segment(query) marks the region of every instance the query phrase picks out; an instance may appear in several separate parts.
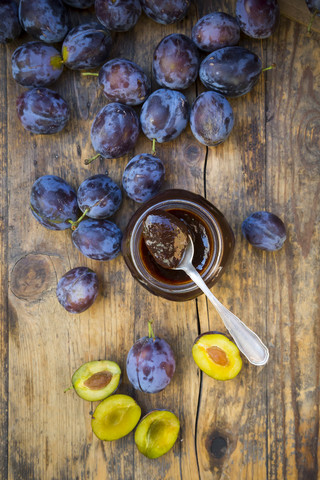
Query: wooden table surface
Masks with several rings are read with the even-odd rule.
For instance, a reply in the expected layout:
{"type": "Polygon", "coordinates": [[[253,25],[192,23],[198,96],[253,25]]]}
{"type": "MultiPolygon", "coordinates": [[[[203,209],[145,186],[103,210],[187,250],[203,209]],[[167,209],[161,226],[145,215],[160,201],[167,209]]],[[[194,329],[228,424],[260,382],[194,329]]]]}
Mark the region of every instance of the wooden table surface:
{"type": "MultiPolygon", "coordinates": [[[[241,44],[258,53],[265,67],[276,62],[277,68],[262,75],[251,93],[230,101],[235,114],[235,126],[228,140],[217,148],[206,148],[195,140],[189,128],[175,141],[157,146],[157,152],[166,165],[165,188],[181,187],[203,195],[224,213],[235,232],[236,244],[233,262],[213,290],[217,297],[261,336],[270,349],[270,361],[263,369],[252,366],[245,360],[241,373],[233,381],[219,382],[201,373],[192,359],[191,347],[198,334],[209,330],[225,331],[220,318],[204,296],[185,303],[170,302],[152,295],[133,280],[121,256],[110,262],[91,261],[80,254],[71,242],[70,231],[56,232],[46,230],[31,217],[28,205],[31,186],[38,177],[45,174],[60,175],[76,188],[87,176],[107,170],[119,184],[126,162],[135,154],[152,151],[150,142],[141,134],[134,152],[121,159],[99,160],[87,167],[83,160],[93,154],[90,138],[90,128],[95,115],[106,102],[95,78],[82,78],[78,72],[66,71],[53,87],[70,103],[72,114],[68,126],[59,134],[51,136],[31,135],[22,128],[15,111],[15,100],[24,89],[12,80],[10,58],[14,48],[31,39],[26,34],[9,46],[0,46],[1,270],[0,375],[1,380],[0,439],[0,478],[14,480],[146,479],[314,480],[318,478],[319,388],[319,257],[320,19],[316,19],[312,35],[307,34],[306,23],[310,17],[303,0],[284,1],[279,24],[272,38],[262,41],[241,37],[241,44]],[[154,408],[170,409],[177,414],[181,422],[181,432],[173,449],[159,460],[149,460],[137,451],[133,434],[111,443],[99,441],[92,432],[90,420],[95,405],[81,399],[72,391],[64,393],[74,371],[86,361],[109,358],[119,363],[124,373],[119,392],[132,395],[145,413],[154,408]],[[125,371],[126,356],[133,343],[147,332],[147,321],[154,320],[154,331],[172,345],[176,355],[177,369],[171,384],[161,393],[150,395],[135,391],[129,383],[125,371]],[[85,264],[95,270],[102,284],[100,296],[90,309],[79,315],[68,314],[57,301],[55,291],[58,280],[68,269],[85,264]],[[253,249],[241,235],[241,223],[252,212],[267,209],[282,218],[287,228],[287,240],[280,252],[268,253],[253,249]]],[[[141,65],[150,76],[152,52],[160,39],[173,32],[190,34],[197,19],[215,9],[235,14],[235,1],[192,1],[188,16],[178,24],[163,26],[155,23],[143,14],[134,29],[127,33],[115,34],[111,57],[126,57],[141,65]]],[[[125,197],[114,221],[123,229],[138,205],[125,197]]],[[[198,82],[185,92],[190,102],[204,89],[198,82]]],[[[74,12],[74,22],[83,22],[94,11],[74,12]]]]}

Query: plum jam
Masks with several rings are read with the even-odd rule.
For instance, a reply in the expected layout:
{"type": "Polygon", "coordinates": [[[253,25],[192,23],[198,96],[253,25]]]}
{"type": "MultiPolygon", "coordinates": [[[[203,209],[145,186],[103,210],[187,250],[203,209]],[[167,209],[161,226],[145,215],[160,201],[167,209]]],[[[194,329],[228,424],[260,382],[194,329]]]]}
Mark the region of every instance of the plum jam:
{"type": "Polygon", "coordinates": [[[183,190],[174,189],[165,191],[154,197],[137,210],[129,222],[125,231],[122,243],[122,251],[125,261],[133,276],[148,290],[155,294],[174,301],[186,301],[199,296],[202,292],[183,271],[166,268],[158,263],[153,257],[146,245],[143,236],[143,229],[146,218],[155,211],[162,211],[172,215],[185,224],[194,244],[194,250],[193,265],[198,271],[209,288],[219,279],[232,255],[234,244],[234,236],[230,226],[222,213],[202,196],[183,190]]]}

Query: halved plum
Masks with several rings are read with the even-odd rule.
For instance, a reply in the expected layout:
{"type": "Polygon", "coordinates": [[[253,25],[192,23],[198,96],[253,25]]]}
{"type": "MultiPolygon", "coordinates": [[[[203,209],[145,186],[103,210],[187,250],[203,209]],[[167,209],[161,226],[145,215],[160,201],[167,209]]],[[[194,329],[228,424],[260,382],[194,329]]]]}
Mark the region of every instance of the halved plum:
{"type": "Polygon", "coordinates": [[[157,458],[168,452],[173,446],[177,439],[180,428],[180,423],[178,418],[172,412],[163,410],[154,410],[145,415],[139,424],[135,432],[135,442],[140,452],[148,458],[157,458]]]}
{"type": "Polygon", "coordinates": [[[92,361],[84,364],[72,375],[72,384],[77,394],[82,398],[89,401],[98,401],[104,399],[113,393],[118,387],[121,376],[121,369],[115,362],[106,360],[102,360],[98,361],[92,361]]]}
{"type": "Polygon", "coordinates": [[[202,371],[211,377],[220,380],[228,380],[234,378],[240,371],[242,367],[242,361],[238,347],[225,335],[219,332],[206,332],[196,338],[192,350],[192,354],[195,362],[202,371]]]}
{"type": "Polygon", "coordinates": [[[136,427],[141,415],[141,409],[134,399],[127,395],[117,394],[103,400],[97,407],[93,415],[91,424],[93,432],[100,440],[111,441],[119,439],[130,433],[136,427]]]}

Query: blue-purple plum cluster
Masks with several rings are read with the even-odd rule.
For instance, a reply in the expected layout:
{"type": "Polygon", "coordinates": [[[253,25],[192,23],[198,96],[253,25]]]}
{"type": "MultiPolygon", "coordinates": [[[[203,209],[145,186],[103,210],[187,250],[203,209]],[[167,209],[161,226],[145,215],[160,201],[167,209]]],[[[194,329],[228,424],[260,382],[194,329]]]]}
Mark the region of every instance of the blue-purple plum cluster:
{"type": "Polygon", "coordinates": [[[94,149],[104,158],[118,158],[130,152],[134,147],[137,141],[139,133],[139,118],[134,109],[129,106],[115,102],[109,104],[102,108],[95,118],[91,130],[91,141],[94,149]]]}
{"type": "Polygon", "coordinates": [[[86,310],[94,303],[99,291],[99,285],[98,278],[95,272],[87,267],[77,267],[72,269],[62,276],[57,285],[56,292],[59,303],[70,313],[74,313],[76,314],[81,313],[86,310]]]}
{"type": "Polygon", "coordinates": [[[70,116],[70,111],[68,105],[64,99],[57,93],[44,87],[34,88],[23,93],[18,97],[16,106],[18,117],[25,129],[35,134],[54,134],[59,132],[64,128],[68,121],[70,116]]]}
{"type": "Polygon", "coordinates": [[[68,68],[75,70],[92,69],[104,63],[109,56],[112,43],[111,32],[98,23],[87,23],[75,27],[68,33],[63,42],[62,49],[63,64],[68,68]]]}
{"type": "Polygon", "coordinates": [[[116,58],[105,63],[99,72],[99,83],[106,97],[109,102],[119,102],[126,105],[138,105],[143,103],[149,95],[151,91],[151,84],[150,80],[143,70],[135,63],[129,60],[121,58],[116,58]]]}
{"type": "Polygon", "coordinates": [[[9,42],[17,38],[21,33],[22,29],[19,21],[18,12],[18,7],[17,3],[13,0],[0,0],[0,44],[9,42]]]}
{"type": "Polygon", "coordinates": [[[264,39],[269,37],[274,32],[279,16],[279,8],[277,0],[237,0],[236,9],[236,16],[242,31],[250,37],[258,39],[264,39]]]}
{"type": "Polygon", "coordinates": [[[198,75],[199,65],[199,60],[198,49],[190,38],[185,35],[179,34],[172,34],[162,39],[155,49],[153,57],[153,71],[155,80],[160,86],[176,90],[186,89],[195,82],[198,75]]]}
{"type": "Polygon", "coordinates": [[[259,211],[253,213],[242,222],[242,232],[244,236],[250,244],[259,249],[270,251],[275,251],[281,249],[286,239],[286,230],[283,221],[273,213],[265,211],[259,211]]]}
{"type": "Polygon", "coordinates": [[[12,56],[12,74],[15,81],[25,87],[44,87],[50,85],[58,80],[63,71],[63,63],[62,58],[59,52],[54,46],[37,41],[33,41],[22,45],[15,50],[12,56]]]}
{"type": "Polygon", "coordinates": [[[157,194],[161,188],[164,179],[165,169],[162,160],[153,155],[149,154],[138,154],[130,160],[125,168],[123,175],[122,182],[123,187],[129,197],[139,203],[143,203],[147,201],[157,194]]]}
{"type": "Polygon", "coordinates": [[[19,7],[19,19],[23,29],[33,37],[46,43],[54,43],[63,41],[63,40],[71,26],[68,10],[65,7],[61,0],[20,0],[19,7]]]}
{"type": "Polygon", "coordinates": [[[199,19],[199,20],[192,29],[192,40],[199,49],[206,52],[212,52],[223,47],[237,45],[240,38],[240,28],[236,19],[227,13],[221,12],[213,12],[199,19]]]}
{"type": "Polygon", "coordinates": [[[98,20],[107,28],[112,31],[121,32],[125,32],[133,28],[137,22],[141,14],[141,6],[139,0],[95,0],[95,9],[98,20]]]}
{"type": "Polygon", "coordinates": [[[133,345],[128,354],[126,364],[127,377],[135,389],[147,393],[157,393],[163,390],[170,382],[175,371],[175,359],[174,354],[170,346],[165,340],[150,334],[148,336],[142,337],[133,345]]]}
{"type": "Polygon", "coordinates": [[[145,135],[151,140],[155,139],[159,143],[167,142],[177,138],[186,127],[189,119],[189,105],[185,96],[180,92],[174,90],[164,89],[159,89],[152,93],[145,102],[142,107],[140,117],[141,127],[145,135]]]}
{"type": "Polygon", "coordinates": [[[215,51],[208,55],[203,61],[200,68],[199,76],[204,86],[219,93],[228,97],[234,97],[241,96],[249,92],[257,82],[262,70],[262,64],[259,57],[245,48],[237,46],[223,48],[215,51]]]}
{"type": "Polygon", "coordinates": [[[79,215],[76,193],[72,187],[63,179],[57,176],[51,175],[45,175],[37,179],[34,183],[31,190],[30,203],[31,212],[41,225],[52,230],[63,230],[71,227],[71,222],[76,221],[79,215]]]}
{"type": "Polygon", "coordinates": [[[98,174],[85,179],[78,188],[77,195],[78,204],[81,211],[91,218],[96,219],[104,219],[113,215],[120,207],[122,200],[122,195],[121,190],[117,184],[107,175],[103,174],[98,174]]]}
{"type": "Polygon", "coordinates": [[[188,9],[190,5],[190,0],[140,0],[142,8],[146,15],[156,22],[162,24],[171,24],[179,21],[183,19],[186,15],[188,9]]]}

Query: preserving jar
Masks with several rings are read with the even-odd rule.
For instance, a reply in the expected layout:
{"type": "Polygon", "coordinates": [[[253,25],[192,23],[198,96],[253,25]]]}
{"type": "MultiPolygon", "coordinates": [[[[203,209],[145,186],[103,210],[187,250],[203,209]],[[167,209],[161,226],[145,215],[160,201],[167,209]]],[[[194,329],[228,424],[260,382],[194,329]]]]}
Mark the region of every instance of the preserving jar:
{"type": "Polygon", "coordinates": [[[234,248],[234,234],[224,215],[213,205],[200,195],[181,189],[170,189],[159,194],[141,206],[134,214],[128,223],[122,241],[122,251],[124,259],[132,275],[141,285],[154,294],[173,301],[185,301],[193,299],[203,293],[192,280],[181,270],[166,269],[157,264],[149,252],[143,240],[142,231],[144,219],[152,210],[164,210],[176,216],[187,224],[193,237],[195,251],[193,260],[193,264],[198,271],[210,289],[219,278],[232,256],[234,248]]]}

